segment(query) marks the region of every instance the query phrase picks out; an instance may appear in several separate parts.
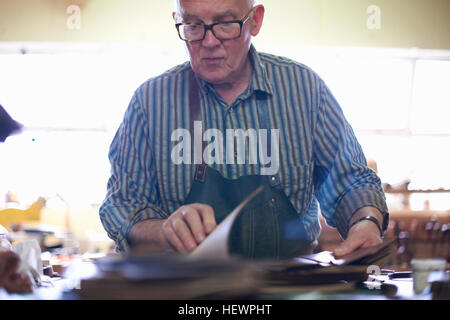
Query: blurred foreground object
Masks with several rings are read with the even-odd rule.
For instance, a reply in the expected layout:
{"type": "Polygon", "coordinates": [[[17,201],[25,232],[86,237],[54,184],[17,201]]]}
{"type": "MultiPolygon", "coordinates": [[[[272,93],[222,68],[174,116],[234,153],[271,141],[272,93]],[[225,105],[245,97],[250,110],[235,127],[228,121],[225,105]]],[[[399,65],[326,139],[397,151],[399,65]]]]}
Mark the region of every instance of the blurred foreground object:
{"type": "Polygon", "coordinates": [[[29,293],[33,291],[33,284],[31,278],[27,272],[19,272],[20,262],[21,264],[21,259],[18,254],[11,250],[10,251],[11,246],[7,238],[7,234],[5,229],[0,226],[0,288],[4,288],[7,292],[12,293],[29,293]]]}
{"type": "Polygon", "coordinates": [[[23,126],[19,123],[11,118],[4,108],[0,105],[0,142],[4,142],[8,136],[12,135],[12,134],[20,132],[23,126]]]}
{"type": "Polygon", "coordinates": [[[0,286],[10,293],[29,293],[33,291],[33,287],[32,282],[28,274],[23,272],[17,272],[20,264],[20,258],[15,252],[11,251],[0,251],[0,286]]]}
{"type": "Polygon", "coordinates": [[[0,224],[0,251],[6,250],[10,250],[12,248],[11,243],[8,232],[9,231],[0,224]]]}
{"type": "Polygon", "coordinates": [[[450,271],[444,271],[446,272],[438,271],[434,271],[430,276],[428,280],[431,284],[431,291],[433,300],[450,300],[450,271]]]}
{"type": "MultiPolygon", "coordinates": [[[[224,261],[217,261],[210,259],[186,259],[186,257],[174,255],[137,255],[121,256],[115,255],[98,259],[91,266],[91,274],[86,277],[81,277],[78,294],[82,300],[126,300],[130,299],[137,300],[147,299],[152,300],[176,300],[210,298],[218,298],[223,299],[228,298],[245,297],[257,292],[263,282],[263,273],[261,268],[254,263],[237,259],[231,259],[224,261]]],[[[65,274],[75,278],[87,272],[83,272],[82,265],[73,264],[65,274]]]]}

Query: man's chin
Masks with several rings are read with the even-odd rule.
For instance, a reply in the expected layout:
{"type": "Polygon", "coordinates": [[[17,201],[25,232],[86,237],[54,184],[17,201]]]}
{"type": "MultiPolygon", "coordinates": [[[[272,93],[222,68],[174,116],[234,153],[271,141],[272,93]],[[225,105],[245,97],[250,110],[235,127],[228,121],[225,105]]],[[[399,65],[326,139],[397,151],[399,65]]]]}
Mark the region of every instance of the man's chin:
{"type": "Polygon", "coordinates": [[[226,79],[224,75],[223,74],[209,73],[198,73],[199,76],[205,81],[210,83],[214,85],[218,85],[226,82],[226,79]]]}

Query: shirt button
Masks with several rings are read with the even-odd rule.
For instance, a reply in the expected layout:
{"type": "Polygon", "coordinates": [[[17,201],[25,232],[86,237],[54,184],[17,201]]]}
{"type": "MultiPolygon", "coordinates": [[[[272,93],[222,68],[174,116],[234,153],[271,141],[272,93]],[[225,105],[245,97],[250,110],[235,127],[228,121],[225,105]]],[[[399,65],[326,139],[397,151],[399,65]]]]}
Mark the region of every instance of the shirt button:
{"type": "Polygon", "coordinates": [[[275,197],[274,199],[273,197],[271,200],[272,203],[275,203],[276,201],[275,197]]]}
{"type": "Polygon", "coordinates": [[[273,181],[277,180],[276,179],[276,177],[274,176],[270,179],[273,181]]]}

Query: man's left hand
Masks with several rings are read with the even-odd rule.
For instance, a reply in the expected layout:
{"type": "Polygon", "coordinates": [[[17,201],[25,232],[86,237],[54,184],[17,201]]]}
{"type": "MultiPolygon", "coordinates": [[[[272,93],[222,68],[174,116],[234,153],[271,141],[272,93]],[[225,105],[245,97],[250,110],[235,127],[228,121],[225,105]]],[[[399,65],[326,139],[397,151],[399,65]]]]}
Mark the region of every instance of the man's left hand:
{"type": "MultiPolygon", "coordinates": [[[[355,224],[349,231],[346,240],[341,243],[334,251],[334,255],[337,257],[341,257],[354,251],[359,248],[364,248],[376,245],[382,243],[380,232],[376,224],[369,220],[365,220],[355,224]]],[[[382,215],[377,209],[370,207],[366,207],[359,210],[351,220],[350,224],[355,221],[360,217],[367,215],[371,215],[377,218],[377,219],[381,224],[382,219],[382,215]]]]}

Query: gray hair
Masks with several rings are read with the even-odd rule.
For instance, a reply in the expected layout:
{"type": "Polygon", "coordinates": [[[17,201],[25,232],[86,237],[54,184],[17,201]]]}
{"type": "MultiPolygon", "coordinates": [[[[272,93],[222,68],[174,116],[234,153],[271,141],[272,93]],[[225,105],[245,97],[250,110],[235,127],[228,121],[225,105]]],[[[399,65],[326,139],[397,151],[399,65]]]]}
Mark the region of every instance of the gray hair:
{"type": "MultiPolygon", "coordinates": [[[[259,3],[257,3],[258,1],[256,0],[246,0],[247,3],[249,8],[252,8],[259,3]]],[[[174,4],[175,12],[178,12],[179,6],[179,4],[180,0],[174,0],[174,4]]]]}
{"type": "Polygon", "coordinates": [[[247,1],[249,8],[253,8],[257,3],[257,1],[255,0],[247,0],[247,1]]]}

